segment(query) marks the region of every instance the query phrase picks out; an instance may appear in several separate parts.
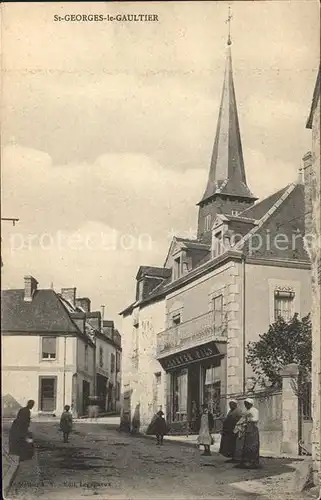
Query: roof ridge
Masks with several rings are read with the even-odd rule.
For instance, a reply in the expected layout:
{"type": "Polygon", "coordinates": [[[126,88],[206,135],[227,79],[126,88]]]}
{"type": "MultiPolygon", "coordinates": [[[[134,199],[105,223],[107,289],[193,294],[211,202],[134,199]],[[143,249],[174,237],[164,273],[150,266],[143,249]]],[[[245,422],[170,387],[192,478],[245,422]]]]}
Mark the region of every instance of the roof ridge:
{"type": "Polygon", "coordinates": [[[284,187],[272,193],[259,201],[253,205],[240,212],[240,216],[246,212],[258,206],[264,202],[265,201],[283,191],[285,191],[293,184],[297,184],[295,183],[289,183],[284,187]]]}

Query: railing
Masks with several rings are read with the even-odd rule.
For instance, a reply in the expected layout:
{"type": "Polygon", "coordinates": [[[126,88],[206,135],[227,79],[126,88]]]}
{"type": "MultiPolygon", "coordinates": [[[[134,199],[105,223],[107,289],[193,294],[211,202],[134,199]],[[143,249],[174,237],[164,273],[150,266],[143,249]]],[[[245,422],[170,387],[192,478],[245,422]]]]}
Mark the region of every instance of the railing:
{"type": "Polygon", "coordinates": [[[226,340],[226,320],[220,323],[215,325],[215,320],[213,310],[207,313],[172,327],[162,332],[157,335],[157,356],[160,357],[191,347],[198,346],[206,342],[218,340],[226,340]]]}

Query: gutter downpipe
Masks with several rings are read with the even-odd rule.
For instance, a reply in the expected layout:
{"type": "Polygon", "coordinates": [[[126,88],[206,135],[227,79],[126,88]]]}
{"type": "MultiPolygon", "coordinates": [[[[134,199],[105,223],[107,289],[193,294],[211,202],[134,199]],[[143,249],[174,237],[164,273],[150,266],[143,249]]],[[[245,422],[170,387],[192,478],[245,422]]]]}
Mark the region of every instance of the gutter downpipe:
{"type": "Polygon", "coordinates": [[[246,265],[245,267],[246,261],[246,257],[243,253],[242,260],[242,361],[243,367],[242,365],[243,377],[243,395],[246,391],[246,359],[245,361],[246,355],[246,297],[246,265]]]}

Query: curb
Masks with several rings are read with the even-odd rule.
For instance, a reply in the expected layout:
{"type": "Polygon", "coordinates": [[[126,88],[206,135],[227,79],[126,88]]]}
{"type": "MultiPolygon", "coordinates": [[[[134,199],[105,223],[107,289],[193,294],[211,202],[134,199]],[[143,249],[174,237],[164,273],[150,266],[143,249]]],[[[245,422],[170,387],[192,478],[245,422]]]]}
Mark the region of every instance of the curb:
{"type": "Polygon", "coordinates": [[[8,498],[7,496],[9,492],[11,486],[14,480],[19,469],[19,462],[14,463],[14,462],[10,465],[9,469],[3,478],[3,496],[4,498],[8,498]]]}

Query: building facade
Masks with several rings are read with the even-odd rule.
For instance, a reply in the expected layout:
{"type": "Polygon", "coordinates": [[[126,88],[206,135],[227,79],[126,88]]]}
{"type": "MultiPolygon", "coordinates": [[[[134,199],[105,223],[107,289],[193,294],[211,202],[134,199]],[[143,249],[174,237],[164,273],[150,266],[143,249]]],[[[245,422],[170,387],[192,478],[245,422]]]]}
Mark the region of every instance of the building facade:
{"type": "Polygon", "coordinates": [[[113,321],[103,320],[102,324],[102,328],[96,336],[96,392],[100,402],[100,407],[103,412],[112,412],[119,413],[120,409],[121,359],[121,337],[118,331],[115,329],[113,321]]]}
{"type": "Polygon", "coordinates": [[[37,281],[32,276],[25,276],[25,289],[17,290],[6,290],[2,292],[1,326],[2,332],[2,394],[4,401],[7,396],[16,401],[18,406],[24,406],[29,399],[35,399],[34,412],[40,414],[58,414],[62,412],[65,404],[72,405],[74,412],[81,415],[85,413],[89,396],[94,392],[94,341],[80,327],[77,319],[73,320],[61,297],[52,290],[39,290],[37,281]]]}
{"type": "Polygon", "coordinates": [[[311,296],[309,258],[303,244],[304,226],[304,187],[300,181],[289,185],[259,202],[249,188],[246,178],[232,69],[231,42],[227,48],[226,66],[217,126],[207,185],[198,207],[198,230],[196,239],[173,238],[163,267],[141,267],[136,277],[136,300],[122,311],[123,321],[123,358],[122,419],[130,429],[146,429],[155,410],[161,406],[173,428],[186,427],[191,419],[193,406],[206,402],[216,416],[226,411],[228,397],[245,392],[253,377],[252,369],[246,363],[246,347],[249,342],[257,340],[280,315],[288,321],[296,313],[303,317],[310,312],[311,296]]]}
{"type": "Polygon", "coordinates": [[[121,347],[121,337],[111,321],[107,323],[112,325],[111,332],[105,333],[100,311],[91,311],[91,302],[89,298],[76,298],[76,288],[63,288],[59,294],[51,290],[39,290],[37,281],[32,276],[25,276],[25,289],[17,290],[6,290],[2,292],[1,326],[2,332],[2,389],[4,412],[10,411],[6,402],[9,401],[14,416],[18,408],[26,403],[28,399],[35,399],[34,412],[38,414],[60,414],[67,403],[71,406],[74,416],[82,416],[86,414],[92,397],[98,397],[102,412],[119,410],[121,347]]]}
{"type": "Polygon", "coordinates": [[[315,87],[310,114],[306,127],[312,130],[312,151],[305,155],[304,160],[304,173],[306,188],[306,214],[307,246],[310,254],[311,260],[312,308],[311,312],[312,320],[312,336],[313,340],[312,365],[312,414],[313,420],[312,443],[312,451],[314,475],[315,483],[321,485],[321,326],[320,322],[321,284],[321,212],[320,195],[321,191],[320,174],[320,150],[321,146],[320,141],[320,68],[315,87]]]}

